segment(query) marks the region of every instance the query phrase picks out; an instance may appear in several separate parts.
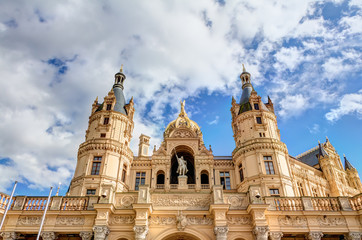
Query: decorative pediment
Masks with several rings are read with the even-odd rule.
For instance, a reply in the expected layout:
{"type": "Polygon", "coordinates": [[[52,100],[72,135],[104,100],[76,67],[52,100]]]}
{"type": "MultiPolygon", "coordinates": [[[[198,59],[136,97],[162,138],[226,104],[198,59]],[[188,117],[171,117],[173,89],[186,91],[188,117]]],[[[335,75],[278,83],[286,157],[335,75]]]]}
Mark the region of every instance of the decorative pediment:
{"type": "Polygon", "coordinates": [[[170,137],[175,138],[190,138],[197,137],[195,133],[187,129],[179,129],[175,130],[175,131],[171,133],[170,137]]]}

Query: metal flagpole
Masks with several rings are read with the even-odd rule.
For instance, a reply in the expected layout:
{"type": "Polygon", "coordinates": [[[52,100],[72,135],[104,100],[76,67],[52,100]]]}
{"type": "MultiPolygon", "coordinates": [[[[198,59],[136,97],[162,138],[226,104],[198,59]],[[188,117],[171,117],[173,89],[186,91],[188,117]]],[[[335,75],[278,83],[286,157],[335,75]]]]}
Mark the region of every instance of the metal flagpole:
{"type": "Polygon", "coordinates": [[[18,182],[16,181],[15,181],[13,189],[9,200],[5,211],[0,225],[0,232],[2,228],[2,227],[6,217],[8,211],[11,204],[12,199],[16,188],[18,182]]]}
{"type": "Polygon", "coordinates": [[[45,207],[41,222],[38,234],[36,240],[39,240],[42,229],[45,219],[45,218],[48,208],[50,201],[52,191],[53,187],[50,187],[50,190],[46,205],[46,207],[45,207]]]}

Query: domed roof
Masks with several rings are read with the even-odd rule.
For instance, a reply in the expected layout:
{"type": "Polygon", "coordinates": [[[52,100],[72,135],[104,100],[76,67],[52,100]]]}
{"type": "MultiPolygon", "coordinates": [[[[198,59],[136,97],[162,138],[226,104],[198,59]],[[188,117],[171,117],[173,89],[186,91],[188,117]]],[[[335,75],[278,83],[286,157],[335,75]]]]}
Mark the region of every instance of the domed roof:
{"type": "Polygon", "coordinates": [[[177,119],[174,120],[169,123],[164,132],[164,138],[171,137],[198,137],[202,136],[202,134],[200,128],[197,123],[190,119],[188,117],[186,113],[184,108],[185,104],[184,100],[182,103],[181,101],[181,110],[177,119]],[[187,130],[185,131],[175,131],[179,129],[187,130]]]}

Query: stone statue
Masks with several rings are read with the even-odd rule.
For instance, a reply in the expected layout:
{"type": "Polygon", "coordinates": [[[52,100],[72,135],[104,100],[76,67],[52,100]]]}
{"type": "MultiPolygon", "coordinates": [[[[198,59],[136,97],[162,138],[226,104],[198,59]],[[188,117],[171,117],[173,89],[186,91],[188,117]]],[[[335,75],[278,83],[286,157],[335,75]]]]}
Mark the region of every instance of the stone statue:
{"type": "Polygon", "coordinates": [[[188,172],[187,165],[186,159],[185,161],[182,155],[180,158],[176,155],[176,156],[178,163],[178,168],[176,172],[179,173],[179,176],[186,176],[184,175],[188,172]]]}

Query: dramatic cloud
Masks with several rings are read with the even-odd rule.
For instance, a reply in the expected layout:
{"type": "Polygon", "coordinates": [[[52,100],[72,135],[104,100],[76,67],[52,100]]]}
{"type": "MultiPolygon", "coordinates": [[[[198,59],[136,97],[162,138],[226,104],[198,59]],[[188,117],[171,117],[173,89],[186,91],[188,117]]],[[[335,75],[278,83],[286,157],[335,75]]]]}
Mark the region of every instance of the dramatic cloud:
{"type": "Polygon", "coordinates": [[[337,120],[344,116],[344,115],[355,114],[357,115],[357,117],[362,119],[362,89],[358,91],[358,93],[349,94],[345,94],[341,99],[337,108],[333,109],[324,116],[328,119],[328,120],[332,122],[337,120]]]}
{"type": "MultiPolygon", "coordinates": [[[[0,89],[4,89],[0,95],[0,160],[1,168],[0,191],[4,191],[14,178],[38,188],[69,182],[74,170],[78,145],[83,141],[92,103],[97,95],[101,101],[112,87],[114,75],[123,62],[127,78],[124,91],[127,99],[134,95],[136,112],[132,148],[137,156],[138,136],[142,133],[151,136],[151,145],[160,145],[163,129],[179,110],[179,100],[215,92],[229,96],[239,96],[241,91],[238,77],[243,62],[251,74],[254,86],[272,97],[278,115],[285,119],[292,116],[297,116],[316,105],[328,106],[335,97],[343,95],[348,81],[346,71],[355,76],[361,75],[361,2],[352,0],[342,9],[342,2],[294,1],[228,1],[223,4],[210,0],[184,1],[78,1],[47,2],[43,1],[0,1],[0,89]],[[325,4],[330,4],[337,9],[334,17],[324,14],[325,4]]],[[[329,119],[337,120],[345,111],[338,108],[331,110],[329,119]]],[[[217,124],[219,117],[211,116],[208,124],[217,124]]],[[[187,105],[189,116],[198,111],[187,105]]]]}

